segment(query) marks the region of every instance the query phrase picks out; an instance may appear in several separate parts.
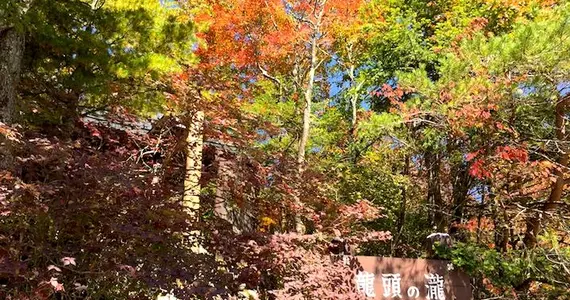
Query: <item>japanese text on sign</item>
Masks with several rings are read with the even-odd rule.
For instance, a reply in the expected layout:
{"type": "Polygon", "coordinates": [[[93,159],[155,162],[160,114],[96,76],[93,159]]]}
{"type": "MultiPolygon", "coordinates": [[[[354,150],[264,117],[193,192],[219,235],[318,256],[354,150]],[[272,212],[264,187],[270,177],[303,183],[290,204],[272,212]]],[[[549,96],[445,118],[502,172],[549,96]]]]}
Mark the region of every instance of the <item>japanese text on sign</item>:
{"type": "MultiPolygon", "coordinates": [[[[426,283],[425,287],[427,292],[426,299],[431,300],[445,300],[444,280],[442,276],[430,273],[425,275],[426,283]]],[[[383,297],[388,299],[392,298],[397,299],[403,299],[401,284],[401,278],[400,274],[382,274],[383,297]]],[[[363,271],[362,271],[356,275],[356,282],[357,290],[372,298],[376,297],[376,292],[374,289],[375,274],[363,271]]],[[[405,295],[409,298],[417,300],[420,296],[420,289],[414,285],[407,288],[405,295]]]]}

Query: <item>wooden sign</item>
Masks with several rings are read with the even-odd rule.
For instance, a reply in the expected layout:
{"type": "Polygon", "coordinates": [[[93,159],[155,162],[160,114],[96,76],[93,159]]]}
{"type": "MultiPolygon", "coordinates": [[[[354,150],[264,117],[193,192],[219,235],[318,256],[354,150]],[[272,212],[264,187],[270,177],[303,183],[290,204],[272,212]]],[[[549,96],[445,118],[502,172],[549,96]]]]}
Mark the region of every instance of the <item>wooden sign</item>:
{"type": "Polygon", "coordinates": [[[450,262],[442,260],[410,259],[382,257],[355,256],[361,268],[355,277],[357,289],[371,299],[406,299],[447,300],[468,300],[473,299],[470,280],[466,274],[454,268],[450,262]]]}

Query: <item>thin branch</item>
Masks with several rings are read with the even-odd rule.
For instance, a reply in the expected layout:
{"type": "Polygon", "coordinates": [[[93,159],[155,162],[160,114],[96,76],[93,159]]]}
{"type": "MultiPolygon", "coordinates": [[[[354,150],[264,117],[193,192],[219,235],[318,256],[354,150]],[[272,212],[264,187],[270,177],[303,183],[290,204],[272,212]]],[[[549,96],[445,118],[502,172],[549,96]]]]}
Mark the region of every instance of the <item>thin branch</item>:
{"type": "Polygon", "coordinates": [[[261,72],[263,76],[272,81],[276,84],[281,88],[282,84],[280,80],[273,76],[269,74],[267,70],[262,67],[262,66],[258,64],[258,68],[261,72]]]}

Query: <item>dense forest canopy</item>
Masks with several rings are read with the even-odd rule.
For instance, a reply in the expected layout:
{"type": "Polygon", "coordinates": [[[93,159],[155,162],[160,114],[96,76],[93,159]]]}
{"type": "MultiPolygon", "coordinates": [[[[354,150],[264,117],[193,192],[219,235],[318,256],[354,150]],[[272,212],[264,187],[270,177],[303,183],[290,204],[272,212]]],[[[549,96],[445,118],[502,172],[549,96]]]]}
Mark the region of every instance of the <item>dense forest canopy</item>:
{"type": "Polygon", "coordinates": [[[180,299],[358,299],[351,268],[329,258],[330,239],[346,241],[353,254],[409,258],[434,257],[447,260],[471,276],[475,299],[568,299],[570,287],[570,4],[561,0],[262,0],[5,0],[0,2],[0,297],[4,299],[155,299],[168,293],[180,299]],[[426,237],[432,233],[448,233],[453,244],[425,246],[426,237]]]}

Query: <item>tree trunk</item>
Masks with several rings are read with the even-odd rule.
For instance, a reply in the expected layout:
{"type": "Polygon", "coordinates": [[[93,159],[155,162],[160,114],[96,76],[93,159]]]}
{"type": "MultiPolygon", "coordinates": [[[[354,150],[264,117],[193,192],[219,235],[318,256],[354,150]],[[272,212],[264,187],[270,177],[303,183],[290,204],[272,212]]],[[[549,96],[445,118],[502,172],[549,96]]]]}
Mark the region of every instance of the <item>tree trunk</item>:
{"type": "Polygon", "coordinates": [[[198,210],[200,209],[200,182],[202,166],[203,136],[204,111],[196,111],[191,117],[188,123],[188,132],[186,140],[187,144],[186,159],[186,166],[184,182],[183,205],[194,221],[197,221],[198,210]]]}
{"type": "Polygon", "coordinates": [[[443,198],[441,194],[440,185],[440,164],[441,159],[439,155],[435,154],[428,150],[425,154],[425,163],[428,173],[428,192],[427,201],[431,211],[430,216],[431,222],[438,232],[443,232],[446,227],[443,198]]]}
{"type": "MultiPolygon", "coordinates": [[[[407,195],[406,186],[401,186],[401,193],[402,195],[398,214],[398,218],[396,222],[396,234],[391,244],[391,255],[393,256],[397,255],[395,247],[398,245],[402,234],[405,223],[407,204],[407,195]]],[[[404,176],[409,176],[409,169],[410,159],[409,155],[405,155],[404,168],[402,174],[404,176]]]]}
{"type": "Polygon", "coordinates": [[[467,163],[459,163],[454,166],[452,174],[453,175],[452,192],[453,203],[452,216],[452,222],[451,227],[449,233],[451,234],[455,233],[457,229],[457,225],[461,224],[463,217],[463,213],[465,205],[467,201],[467,197],[471,184],[472,180],[469,174],[469,167],[467,163]]]}
{"type": "MultiPolygon", "coordinates": [[[[19,80],[25,43],[24,34],[20,32],[14,27],[4,27],[0,26],[0,123],[4,123],[10,125],[16,120],[16,107],[17,87],[19,80]]],[[[14,167],[13,143],[10,140],[2,141],[6,138],[0,134],[0,143],[4,143],[4,147],[0,150],[0,169],[12,171],[14,167]]]]}
{"type": "MultiPolygon", "coordinates": [[[[511,220],[509,216],[507,207],[504,204],[501,199],[498,199],[498,204],[500,205],[500,209],[502,216],[502,223],[500,223],[500,226],[495,227],[495,231],[498,232],[497,238],[495,242],[495,247],[500,250],[500,252],[504,253],[508,250],[508,246],[512,236],[511,233],[511,220]]],[[[501,218],[498,215],[497,218],[501,218]]]]}
{"type": "MultiPolygon", "coordinates": [[[[303,172],[305,167],[305,159],[306,149],[309,137],[311,118],[311,107],[313,95],[314,81],[317,64],[317,40],[315,35],[311,42],[311,62],[308,81],[305,93],[302,124],[303,124],[301,137],[298,150],[297,160],[298,172],[297,174],[299,183],[301,181],[303,172]]],[[[294,217],[295,229],[296,233],[304,233],[306,229],[301,218],[297,213],[294,217]]],[[[296,190],[294,198],[296,203],[300,208],[300,191],[296,190]]]]}
{"type": "MultiPolygon", "coordinates": [[[[352,116],[351,123],[351,134],[354,134],[357,123],[357,103],[358,95],[356,90],[355,89],[354,94],[351,95],[350,99],[352,116]]],[[[350,67],[349,68],[349,76],[351,84],[351,87],[355,87],[356,83],[355,74],[355,68],[354,64],[351,63],[350,67]]]]}
{"type": "MultiPolygon", "coordinates": [[[[320,11],[316,17],[316,21],[313,27],[313,34],[310,43],[311,48],[310,61],[310,68],[308,74],[307,84],[304,95],[303,122],[303,126],[297,156],[297,160],[299,181],[301,180],[305,165],[305,161],[306,149],[310,133],[311,119],[311,109],[313,98],[313,93],[316,70],[318,66],[318,47],[317,42],[321,35],[320,30],[321,22],[324,11],[324,5],[325,1],[321,3],[320,11]]],[[[300,216],[296,213],[295,218],[295,227],[297,233],[304,233],[306,229],[300,216]]],[[[300,206],[300,191],[296,190],[295,193],[295,201],[297,205],[300,206]]]]}
{"type": "Polygon", "coordinates": [[[235,227],[236,224],[232,222],[229,216],[227,199],[228,195],[231,191],[229,187],[229,181],[231,176],[233,172],[230,167],[231,163],[224,157],[224,153],[223,149],[215,149],[215,163],[217,164],[216,177],[216,194],[214,206],[214,211],[215,215],[222,219],[226,220],[231,223],[235,227]]]}
{"type": "MultiPolygon", "coordinates": [[[[202,170],[203,133],[204,112],[200,110],[196,110],[191,116],[187,126],[188,132],[186,140],[186,162],[184,183],[183,200],[182,205],[189,216],[190,226],[194,227],[199,222],[200,218],[199,209],[200,211],[200,194],[201,190],[200,181],[202,170]]],[[[198,229],[183,234],[187,236],[190,249],[193,253],[206,253],[207,251],[203,248],[199,238],[202,232],[198,229]]]]}
{"type": "Polygon", "coordinates": [[[352,128],[351,129],[352,133],[354,133],[357,125],[357,103],[358,95],[353,95],[351,98],[352,117],[352,125],[351,123],[352,128]]]}
{"type": "Polygon", "coordinates": [[[481,222],[484,211],[485,205],[485,200],[486,192],[484,187],[480,189],[481,197],[481,201],[479,205],[477,217],[477,221],[476,244],[480,244],[479,243],[481,239],[481,232],[482,234],[481,227],[481,222]]]}
{"type": "MultiPolygon", "coordinates": [[[[554,173],[557,177],[556,181],[553,183],[550,195],[543,205],[542,212],[546,212],[554,210],[558,202],[560,202],[564,191],[565,181],[565,172],[567,172],[569,161],[570,150],[566,143],[568,139],[568,134],[566,130],[566,124],[567,122],[565,118],[566,113],[566,109],[570,102],[570,95],[567,95],[559,100],[555,107],[555,133],[557,141],[560,145],[561,152],[559,157],[557,160],[557,165],[554,173]]],[[[528,249],[534,248],[537,242],[537,236],[541,229],[541,215],[534,215],[529,219],[527,221],[524,242],[528,249]]]]}
{"type": "Polygon", "coordinates": [[[312,27],[312,34],[310,42],[311,49],[310,58],[310,66],[309,68],[307,85],[304,96],[303,123],[303,128],[298,151],[297,160],[299,171],[300,174],[304,169],[306,147],[308,142],[311,123],[311,109],[313,98],[313,93],[316,71],[318,67],[318,41],[321,37],[321,23],[325,8],[326,0],[323,0],[318,2],[319,11],[316,15],[316,19],[312,27]]]}
{"type": "Polygon", "coordinates": [[[352,115],[351,122],[351,127],[350,131],[351,135],[354,135],[357,125],[357,113],[358,107],[359,91],[362,87],[364,82],[357,83],[355,75],[355,67],[352,63],[349,69],[349,75],[351,83],[352,91],[353,92],[350,97],[351,111],[352,115]]]}
{"type": "Polygon", "coordinates": [[[303,170],[305,161],[306,147],[308,142],[309,136],[311,118],[311,109],[313,94],[315,75],[316,70],[317,66],[317,39],[316,35],[312,37],[311,44],[311,63],[309,72],[307,85],[304,96],[305,100],[303,112],[303,128],[298,151],[297,160],[299,171],[300,174],[303,170]]]}
{"type": "Polygon", "coordinates": [[[24,34],[13,27],[4,28],[0,27],[0,121],[10,125],[14,121],[15,115],[16,96],[17,86],[19,80],[25,43],[24,34]]]}

